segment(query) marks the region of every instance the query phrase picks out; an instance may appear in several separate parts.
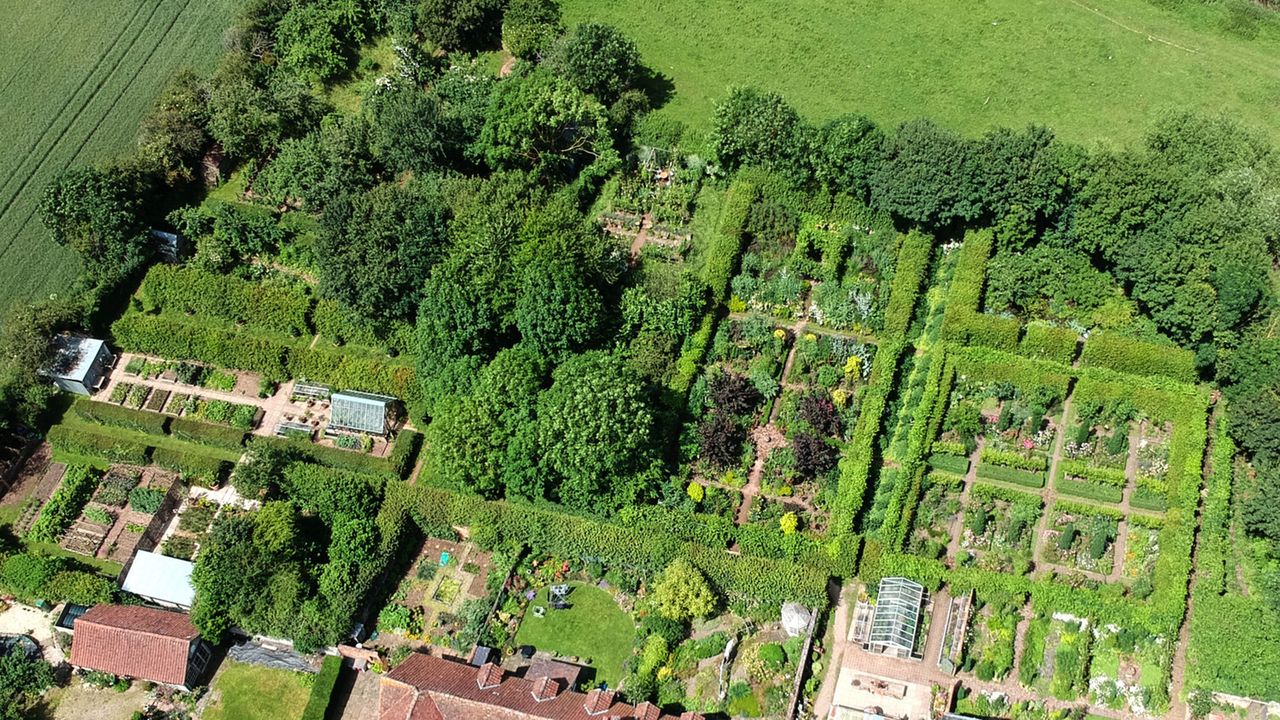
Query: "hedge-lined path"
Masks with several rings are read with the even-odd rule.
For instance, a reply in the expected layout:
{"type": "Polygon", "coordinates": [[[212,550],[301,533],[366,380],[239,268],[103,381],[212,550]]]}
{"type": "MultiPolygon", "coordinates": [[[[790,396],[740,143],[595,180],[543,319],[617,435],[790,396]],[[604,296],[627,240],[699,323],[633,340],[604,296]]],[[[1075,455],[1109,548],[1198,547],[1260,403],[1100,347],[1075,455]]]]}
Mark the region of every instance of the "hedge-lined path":
{"type": "Polygon", "coordinates": [[[856,587],[856,583],[841,589],[833,615],[831,644],[824,676],[813,705],[813,716],[817,718],[826,718],[829,714],[834,698],[838,678],[848,641],[849,627],[849,605],[848,596],[856,587]]]}
{"type": "Polygon", "coordinates": [[[1200,491],[1197,495],[1197,502],[1192,514],[1193,531],[1190,557],[1191,571],[1188,581],[1186,609],[1180,628],[1171,667],[1170,696],[1170,717],[1181,720],[1190,716],[1183,695],[1185,691],[1187,658],[1191,620],[1196,593],[1199,539],[1205,499],[1208,493],[1207,480],[1213,473],[1213,460],[1217,434],[1217,425],[1222,406],[1219,402],[1221,395],[1216,389],[1211,397],[1212,408],[1209,417],[1200,484],[1200,491]]]}
{"type": "Polygon", "coordinates": [[[1043,566],[1047,568],[1057,567],[1043,561],[1041,547],[1048,533],[1054,506],[1057,500],[1055,485],[1064,451],[1067,430],[1071,416],[1071,408],[1074,398],[1074,392],[1070,392],[1063,401],[1062,420],[1055,435],[1053,450],[1046,480],[1046,487],[1042,493],[1043,503],[1043,511],[1036,525],[1033,541],[1032,559],[1037,571],[1043,566]]]}
{"type": "Polygon", "coordinates": [[[964,479],[959,500],[961,509],[957,517],[953,519],[947,551],[947,557],[954,561],[960,550],[964,529],[964,509],[970,497],[970,491],[976,481],[976,473],[982,451],[985,445],[985,437],[977,437],[975,451],[969,456],[969,468],[964,479]]]}

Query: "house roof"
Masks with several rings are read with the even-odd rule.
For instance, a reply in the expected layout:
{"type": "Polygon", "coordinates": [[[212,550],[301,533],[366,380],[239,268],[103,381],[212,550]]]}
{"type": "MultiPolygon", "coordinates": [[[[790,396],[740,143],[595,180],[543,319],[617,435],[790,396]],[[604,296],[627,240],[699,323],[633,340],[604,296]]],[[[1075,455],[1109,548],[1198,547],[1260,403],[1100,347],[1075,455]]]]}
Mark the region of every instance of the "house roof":
{"type": "Polygon", "coordinates": [[[121,589],[146,598],[190,608],[194,600],[195,592],[191,579],[192,570],[194,566],[192,562],[147,551],[140,551],[134,557],[121,589]]]}
{"type": "Polygon", "coordinates": [[[56,357],[52,365],[46,372],[50,376],[69,380],[82,381],[86,378],[88,373],[104,344],[104,340],[63,334],[55,338],[53,342],[56,357]]]}
{"type": "Polygon", "coordinates": [[[90,609],[74,623],[75,639],[72,645],[71,665],[132,678],[183,686],[187,679],[188,660],[192,641],[198,638],[198,632],[185,614],[140,606],[100,605],[90,609]]]}
{"type": "MultiPolygon", "coordinates": [[[[490,662],[479,668],[456,661],[415,653],[385,676],[380,685],[378,720],[664,720],[677,720],[677,716],[662,713],[657,707],[647,703],[633,706],[617,701],[611,691],[597,689],[585,694],[568,689],[559,681],[513,676],[490,662]]],[[[702,716],[691,712],[678,716],[679,720],[702,720],[702,716]]]]}
{"type": "Polygon", "coordinates": [[[353,391],[334,392],[330,397],[331,407],[330,425],[337,427],[371,433],[382,433],[386,431],[388,407],[396,398],[353,391]]]}

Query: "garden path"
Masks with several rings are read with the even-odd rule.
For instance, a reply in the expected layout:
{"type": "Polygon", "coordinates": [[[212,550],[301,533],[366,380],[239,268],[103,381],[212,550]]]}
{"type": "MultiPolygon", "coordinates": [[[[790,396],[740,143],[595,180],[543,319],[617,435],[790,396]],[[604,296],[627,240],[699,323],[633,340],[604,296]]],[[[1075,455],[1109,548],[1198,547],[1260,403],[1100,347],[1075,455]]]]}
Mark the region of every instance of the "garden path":
{"type": "Polygon", "coordinates": [[[833,615],[831,647],[829,656],[826,661],[826,670],[813,706],[813,716],[817,718],[826,718],[830,712],[846,647],[848,645],[849,605],[848,597],[856,586],[852,584],[841,591],[833,615]]]}
{"type": "Polygon", "coordinates": [[[1197,504],[1193,514],[1193,531],[1191,554],[1191,573],[1188,586],[1186,609],[1179,632],[1175,653],[1171,665],[1171,685],[1170,689],[1171,709],[1169,717],[1180,718],[1190,717],[1184,697],[1190,625],[1196,594],[1200,524],[1203,514],[1203,502],[1208,492],[1203,479],[1210,477],[1213,471],[1214,444],[1217,436],[1216,429],[1222,407],[1219,403],[1220,394],[1215,390],[1210,400],[1213,406],[1208,425],[1208,432],[1202,467],[1201,490],[1197,497],[1197,504]]]}
{"type": "Polygon", "coordinates": [[[964,515],[963,508],[970,497],[970,490],[976,481],[976,472],[980,459],[981,452],[985,445],[985,437],[978,437],[976,441],[976,448],[969,458],[969,468],[965,476],[960,497],[961,512],[953,519],[950,531],[951,535],[947,550],[947,557],[953,561],[959,552],[963,535],[964,523],[963,519],[964,515]]]}
{"type": "MultiPolygon", "coordinates": [[[[755,459],[748,476],[748,482],[742,489],[743,500],[739,507],[736,519],[737,525],[744,525],[748,522],[751,508],[756,496],[760,493],[765,462],[769,453],[776,449],[788,445],[785,436],[776,425],[781,407],[782,393],[780,389],[778,394],[770,401],[767,424],[752,431],[752,440],[756,446],[755,459]]],[[[794,364],[798,344],[797,339],[801,336],[808,322],[807,316],[802,316],[788,329],[793,339],[791,347],[784,362],[779,383],[784,387],[794,364]]],[[[804,300],[806,308],[810,297],[807,293],[804,300]]],[[[636,251],[636,245],[633,245],[633,258],[636,251]]],[[[645,232],[643,222],[641,234],[645,232]]],[[[647,214],[646,221],[652,221],[647,214]]],[[[637,236],[637,243],[641,242],[637,236]]]]}
{"type": "Polygon", "coordinates": [[[1033,563],[1038,568],[1043,567],[1054,569],[1058,567],[1047,563],[1042,558],[1041,547],[1048,533],[1052,515],[1052,509],[1057,499],[1054,481],[1058,474],[1062,458],[1074,395],[1074,390],[1066,398],[1063,403],[1062,420],[1056,432],[1053,450],[1046,480],[1046,487],[1043,493],[1044,509],[1037,523],[1034,536],[1033,555],[1033,563]]]}
{"type": "Polygon", "coordinates": [[[649,230],[653,224],[652,213],[645,213],[642,218],[639,229],[630,247],[630,257],[633,264],[639,261],[643,248],[648,240],[649,230]]]}

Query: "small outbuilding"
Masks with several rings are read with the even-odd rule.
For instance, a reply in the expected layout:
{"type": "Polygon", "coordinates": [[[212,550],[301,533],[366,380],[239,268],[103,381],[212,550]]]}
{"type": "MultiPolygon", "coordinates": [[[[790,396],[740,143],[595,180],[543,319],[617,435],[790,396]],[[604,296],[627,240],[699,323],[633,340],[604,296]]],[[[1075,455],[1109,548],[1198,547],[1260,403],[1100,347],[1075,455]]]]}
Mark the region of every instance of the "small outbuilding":
{"type": "Polygon", "coordinates": [[[54,338],[55,359],[51,366],[42,370],[41,374],[47,376],[62,390],[76,394],[88,396],[100,388],[108,378],[110,369],[115,361],[115,357],[103,340],[80,336],[64,334],[54,338]]]}
{"type": "Polygon", "coordinates": [[[192,571],[194,566],[192,562],[147,551],[139,551],[133,558],[122,586],[123,590],[137,595],[148,602],[164,607],[189,610],[194,602],[195,591],[191,579],[192,571]]]}
{"type": "Polygon", "coordinates": [[[197,684],[211,657],[211,651],[185,613],[141,606],[100,605],[92,608],[74,621],[74,635],[70,663],[77,668],[189,689],[197,684]]]}
{"type": "Polygon", "coordinates": [[[364,433],[372,435],[385,435],[389,432],[394,416],[394,406],[397,400],[392,397],[348,390],[333,393],[330,398],[330,420],[327,429],[332,430],[364,433]]]}
{"type": "Polygon", "coordinates": [[[903,658],[911,657],[924,603],[924,589],[921,584],[904,577],[891,577],[880,580],[876,603],[866,648],[871,651],[903,658]]]}

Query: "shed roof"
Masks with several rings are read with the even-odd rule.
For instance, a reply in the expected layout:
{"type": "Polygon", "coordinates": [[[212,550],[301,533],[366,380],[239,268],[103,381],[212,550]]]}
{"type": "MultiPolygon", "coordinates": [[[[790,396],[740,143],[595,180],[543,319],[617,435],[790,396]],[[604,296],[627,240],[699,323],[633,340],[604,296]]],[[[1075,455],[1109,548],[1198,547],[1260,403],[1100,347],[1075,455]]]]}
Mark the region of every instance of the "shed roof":
{"type": "Polygon", "coordinates": [[[192,562],[147,551],[140,551],[134,557],[128,573],[122,586],[123,590],[148,598],[184,607],[191,607],[194,600],[195,592],[191,579],[192,570],[194,566],[192,562]]]}
{"type": "Polygon", "coordinates": [[[74,622],[75,640],[72,646],[71,665],[127,677],[183,686],[187,679],[188,662],[192,641],[198,638],[198,632],[185,614],[140,606],[100,605],[92,608],[74,622]]]}
{"type": "Polygon", "coordinates": [[[881,580],[878,587],[877,599],[868,642],[872,645],[895,647],[909,652],[913,649],[924,596],[924,586],[909,579],[900,577],[889,577],[881,580]]]}
{"type": "Polygon", "coordinates": [[[386,431],[388,406],[396,400],[392,397],[353,391],[334,392],[330,398],[331,406],[330,426],[370,433],[382,433],[386,431]]]}
{"type": "Polygon", "coordinates": [[[83,382],[104,344],[103,340],[93,338],[63,334],[56,337],[53,342],[55,359],[51,367],[46,370],[47,374],[54,377],[83,382]]]}

